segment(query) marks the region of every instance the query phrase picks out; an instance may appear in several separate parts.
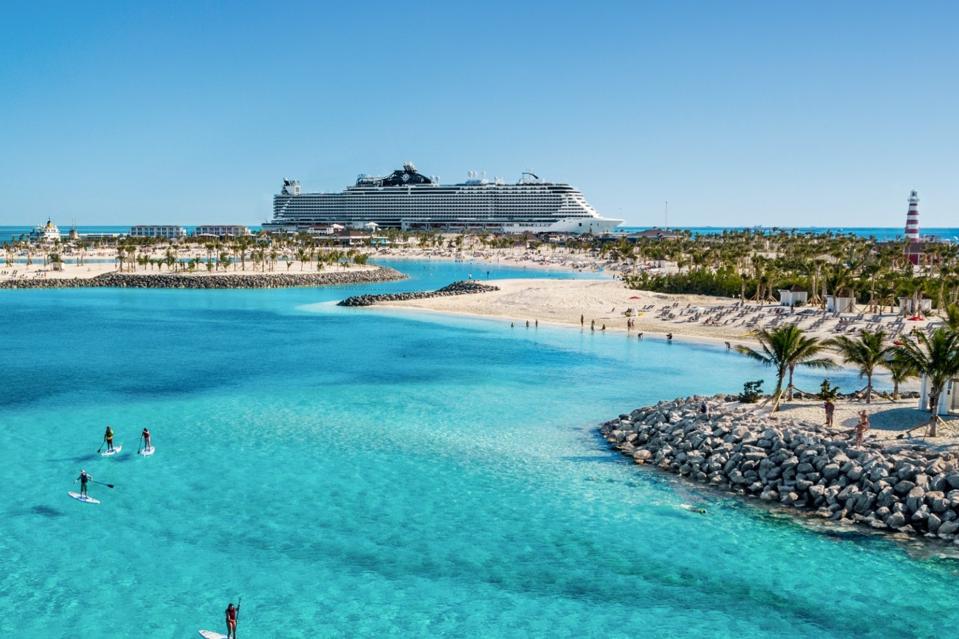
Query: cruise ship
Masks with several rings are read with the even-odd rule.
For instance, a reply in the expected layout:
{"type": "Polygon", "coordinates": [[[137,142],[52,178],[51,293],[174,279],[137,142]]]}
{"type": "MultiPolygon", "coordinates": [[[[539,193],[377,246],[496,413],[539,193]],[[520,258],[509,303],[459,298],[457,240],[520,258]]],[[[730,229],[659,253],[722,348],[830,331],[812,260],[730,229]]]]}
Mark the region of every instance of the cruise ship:
{"type": "Polygon", "coordinates": [[[609,232],[623,221],[601,217],[579,190],[567,184],[546,181],[531,173],[524,173],[518,182],[510,185],[501,180],[487,180],[472,172],[464,183],[448,185],[440,184],[438,178],[422,175],[410,161],[386,177],[360,175],[355,184],[338,193],[303,193],[297,180],[285,179],[281,193],[274,196],[274,219],[262,225],[265,230],[294,232],[327,229],[334,225],[347,227],[413,230],[476,231],[507,233],[546,233],[601,234],[609,232]]]}

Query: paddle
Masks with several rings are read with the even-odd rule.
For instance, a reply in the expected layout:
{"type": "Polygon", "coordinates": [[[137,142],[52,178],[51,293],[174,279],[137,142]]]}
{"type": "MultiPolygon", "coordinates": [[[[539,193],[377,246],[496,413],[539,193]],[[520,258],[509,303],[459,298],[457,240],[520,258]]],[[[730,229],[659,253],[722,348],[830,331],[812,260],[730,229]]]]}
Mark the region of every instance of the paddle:
{"type": "Polygon", "coordinates": [[[138,439],[138,448],[137,453],[139,456],[139,454],[141,450],[141,443],[143,440],[143,436],[141,431],[141,434],[139,438],[138,439]]]}
{"type": "Polygon", "coordinates": [[[110,483],[101,482],[96,480],[93,480],[92,478],[87,481],[91,481],[93,483],[100,484],[112,489],[115,488],[115,485],[110,483]]]}

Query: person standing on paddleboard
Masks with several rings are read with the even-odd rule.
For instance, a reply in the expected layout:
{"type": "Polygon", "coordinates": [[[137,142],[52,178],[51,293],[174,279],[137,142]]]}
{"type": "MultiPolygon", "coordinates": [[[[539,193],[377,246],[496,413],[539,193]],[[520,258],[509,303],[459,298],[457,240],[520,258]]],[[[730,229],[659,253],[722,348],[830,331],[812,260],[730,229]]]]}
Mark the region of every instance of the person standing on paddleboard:
{"type": "Polygon", "coordinates": [[[113,445],[113,441],[114,433],[109,425],[107,425],[104,435],[104,441],[107,447],[107,452],[112,452],[114,449],[113,445]]]}
{"type": "Polygon", "coordinates": [[[230,602],[225,612],[225,616],[227,628],[227,639],[236,639],[237,617],[238,617],[239,607],[230,602]]]}
{"type": "Polygon", "coordinates": [[[144,450],[148,450],[152,448],[151,438],[151,434],[148,428],[144,427],[141,435],[143,439],[144,445],[144,450]]]}
{"type": "Polygon", "coordinates": [[[86,497],[88,496],[87,489],[88,483],[92,478],[83,468],[78,478],[76,479],[80,481],[80,492],[81,496],[86,497]]]}

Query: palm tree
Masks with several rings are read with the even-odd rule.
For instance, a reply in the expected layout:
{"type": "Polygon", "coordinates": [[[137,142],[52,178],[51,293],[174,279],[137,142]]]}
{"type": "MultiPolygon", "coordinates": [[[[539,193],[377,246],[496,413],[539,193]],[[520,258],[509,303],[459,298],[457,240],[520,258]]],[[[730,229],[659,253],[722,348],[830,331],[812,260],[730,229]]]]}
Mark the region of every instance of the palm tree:
{"type": "Polygon", "coordinates": [[[953,303],[945,307],[945,324],[948,329],[953,332],[959,332],[959,305],[953,303]]]}
{"type": "Polygon", "coordinates": [[[890,372],[893,383],[893,391],[892,398],[894,401],[900,399],[900,395],[899,390],[901,383],[918,376],[919,372],[916,368],[913,362],[902,357],[898,349],[891,349],[882,365],[890,372]]]}
{"type": "Polygon", "coordinates": [[[872,385],[872,378],[876,367],[882,365],[893,348],[884,344],[886,335],[884,331],[880,330],[875,331],[861,330],[858,338],[854,339],[847,336],[838,336],[829,341],[829,344],[837,350],[845,363],[855,364],[859,368],[860,377],[865,377],[867,381],[866,390],[866,404],[871,403],[872,385]]]}
{"type": "Polygon", "coordinates": [[[761,350],[756,350],[750,347],[741,345],[736,346],[737,351],[768,366],[775,366],[777,378],[776,386],[771,399],[773,411],[777,411],[782,393],[783,381],[788,373],[787,400],[792,398],[794,368],[799,365],[825,369],[834,367],[835,363],[831,359],[820,356],[826,347],[825,343],[818,339],[807,335],[800,329],[793,325],[788,325],[773,330],[761,329],[753,333],[761,346],[761,350]]]}
{"type": "Polygon", "coordinates": [[[925,378],[928,384],[928,404],[931,415],[929,423],[929,437],[937,436],[938,414],[938,405],[941,394],[947,383],[959,374],[959,334],[946,328],[938,328],[929,336],[924,333],[917,333],[915,338],[906,337],[897,351],[898,355],[913,365],[925,378]]]}

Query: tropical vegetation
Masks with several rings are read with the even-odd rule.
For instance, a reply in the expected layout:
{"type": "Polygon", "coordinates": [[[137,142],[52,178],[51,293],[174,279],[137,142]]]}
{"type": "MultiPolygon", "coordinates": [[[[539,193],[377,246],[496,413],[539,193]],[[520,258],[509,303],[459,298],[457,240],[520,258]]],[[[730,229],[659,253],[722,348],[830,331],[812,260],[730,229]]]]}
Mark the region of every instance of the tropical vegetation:
{"type": "Polygon", "coordinates": [[[876,368],[885,364],[894,346],[885,342],[886,333],[881,330],[871,331],[863,329],[855,339],[843,334],[825,342],[837,351],[845,363],[855,365],[858,369],[861,377],[865,377],[867,381],[866,390],[866,404],[871,403],[871,399],[873,387],[873,376],[876,368]]]}
{"type": "MultiPolygon", "coordinates": [[[[861,331],[857,339],[844,336],[825,340],[809,335],[794,325],[788,325],[773,329],[763,329],[753,332],[760,348],[740,345],[735,348],[738,352],[776,370],[776,385],[769,399],[773,411],[778,411],[783,392],[783,383],[788,381],[786,388],[787,400],[792,398],[793,372],[797,365],[825,369],[837,365],[824,354],[829,350],[835,351],[844,362],[856,366],[861,376],[866,378],[865,397],[869,404],[873,390],[873,377],[879,367],[887,369],[893,382],[893,399],[898,399],[900,383],[922,375],[926,384],[927,409],[930,413],[928,436],[937,436],[937,427],[941,420],[938,415],[939,401],[948,383],[959,377],[959,331],[947,323],[928,333],[917,331],[894,343],[887,343],[884,331],[861,331]]],[[[820,396],[825,397],[835,391],[828,381],[824,379],[820,396]]]]}
{"type": "Polygon", "coordinates": [[[783,382],[788,374],[787,400],[792,398],[794,369],[800,365],[816,368],[831,368],[836,366],[834,361],[822,355],[827,346],[823,341],[808,335],[793,324],[778,328],[757,330],[754,334],[760,346],[759,350],[743,345],[737,345],[736,350],[744,355],[776,369],[776,383],[771,399],[773,412],[778,410],[783,390],[783,382]]]}

